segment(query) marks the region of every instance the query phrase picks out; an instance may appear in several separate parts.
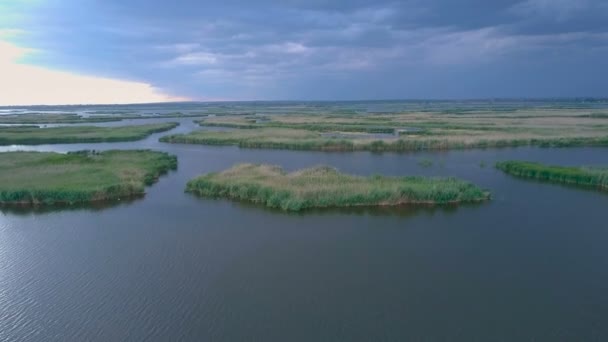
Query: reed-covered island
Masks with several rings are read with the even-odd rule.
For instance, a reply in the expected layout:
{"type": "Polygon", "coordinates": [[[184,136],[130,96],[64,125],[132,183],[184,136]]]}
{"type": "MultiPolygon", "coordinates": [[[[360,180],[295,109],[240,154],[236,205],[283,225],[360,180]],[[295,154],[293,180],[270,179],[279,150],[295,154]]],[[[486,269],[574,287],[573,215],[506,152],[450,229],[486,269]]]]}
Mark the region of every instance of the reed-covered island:
{"type": "Polygon", "coordinates": [[[66,126],[45,128],[41,128],[34,126],[18,126],[0,127],[0,145],[11,145],[15,144],[24,145],[71,143],[119,142],[122,141],[133,141],[143,139],[154,133],[162,132],[170,130],[176,127],[179,123],[161,123],[157,124],[132,125],[113,127],[85,126],[66,126]]]}
{"type": "Polygon", "coordinates": [[[324,134],[320,132],[298,129],[276,128],[261,128],[259,129],[237,129],[230,131],[209,131],[205,130],[195,131],[189,133],[164,136],[159,139],[161,142],[191,144],[216,145],[235,145],[241,148],[297,150],[330,151],[346,152],[353,151],[395,152],[481,148],[499,148],[524,146],[559,147],[608,146],[608,137],[577,137],[491,139],[457,139],[453,137],[420,139],[396,137],[390,138],[379,138],[361,133],[351,133],[347,135],[341,132],[336,132],[332,134],[324,134]]]}
{"type": "Polygon", "coordinates": [[[145,186],[154,183],[160,175],[177,168],[177,157],[165,153],[146,150],[114,150],[102,152],[83,151],[64,154],[48,152],[0,152],[0,205],[32,205],[75,204],[118,199],[142,195],[145,191],[145,186]]]}
{"type": "Polygon", "coordinates": [[[400,177],[387,177],[378,175],[366,177],[344,174],[331,167],[321,166],[288,173],[279,167],[270,165],[240,164],[222,172],[205,174],[188,182],[186,191],[203,197],[226,198],[251,202],[288,211],[296,211],[312,208],[365,206],[392,206],[412,204],[441,204],[484,201],[490,198],[489,193],[468,182],[452,178],[400,177]]]}
{"type": "Polygon", "coordinates": [[[555,183],[569,184],[578,186],[591,187],[604,191],[608,191],[608,168],[580,167],[570,167],[547,165],[539,163],[523,161],[507,161],[497,163],[496,167],[506,173],[513,176],[555,183]]]}
{"type": "Polygon", "coordinates": [[[161,138],[162,142],[214,145],[234,145],[244,148],[334,151],[360,151],[391,152],[477,148],[493,148],[527,146],[556,147],[608,146],[608,115],[601,110],[586,108],[570,108],[545,107],[505,110],[496,108],[473,110],[417,110],[397,112],[324,113],[320,112],[304,113],[278,113],[235,115],[215,115],[196,121],[203,129],[183,134],[170,135],[161,138]],[[217,127],[223,127],[223,131],[218,131],[217,127]]]}

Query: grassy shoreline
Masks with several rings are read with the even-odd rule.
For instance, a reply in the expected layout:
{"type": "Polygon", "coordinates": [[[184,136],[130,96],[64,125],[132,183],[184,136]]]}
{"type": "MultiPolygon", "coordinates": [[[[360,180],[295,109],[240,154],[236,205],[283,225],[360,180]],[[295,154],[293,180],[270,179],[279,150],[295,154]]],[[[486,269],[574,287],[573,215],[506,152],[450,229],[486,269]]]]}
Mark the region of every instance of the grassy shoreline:
{"type": "Polygon", "coordinates": [[[595,188],[604,191],[608,191],[608,169],[581,167],[568,167],[548,165],[533,162],[519,161],[505,161],[496,164],[496,168],[510,175],[522,178],[533,179],[553,183],[557,183],[589,187],[595,188]]]}
{"type": "Polygon", "coordinates": [[[37,205],[78,204],[112,200],[144,195],[146,186],[152,184],[162,175],[177,168],[177,158],[166,153],[146,150],[113,150],[104,152],[84,151],[63,154],[48,152],[8,152],[0,153],[0,177],[3,181],[0,185],[0,205],[37,205]]]}
{"type": "Polygon", "coordinates": [[[568,109],[556,108],[516,108],[506,111],[496,108],[465,110],[444,108],[448,111],[434,111],[416,110],[404,112],[383,112],[337,113],[317,112],[310,114],[296,112],[288,113],[272,113],[224,116],[209,116],[197,122],[203,127],[226,127],[232,129],[220,132],[204,129],[186,134],[173,135],[161,138],[163,142],[220,145],[235,145],[244,148],[289,149],[295,150],[405,152],[403,151],[514,147],[521,146],[561,147],[590,146],[608,146],[608,118],[601,109],[583,108],[568,109]]]}
{"type": "Polygon", "coordinates": [[[16,114],[0,115],[0,124],[62,124],[85,123],[97,123],[119,121],[122,119],[117,117],[115,118],[103,116],[87,117],[86,118],[74,113],[51,114],[29,113],[24,113],[22,114],[16,114]]]}
{"type": "Polygon", "coordinates": [[[113,127],[83,126],[67,126],[46,128],[30,127],[0,127],[0,145],[28,145],[47,144],[70,143],[116,142],[141,140],[154,133],[164,132],[172,129],[178,126],[178,123],[161,123],[157,124],[134,125],[113,127]]]}
{"type": "Polygon", "coordinates": [[[424,204],[445,204],[478,202],[488,200],[491,195],[470,183],[452,178],[400,177],[388,177],[380,176],[362,177],[340,173],[336,169],[321,166],[288,173],[279,167],[270,165],[240,164],[222,172],[205,174],[188,182],[186,191],[204,197],[225,198],[262,204],[268,207],[291,211],[297,211],[314,208],[373,206],[390,206],[424,204]]]}
{"type": "Polygon", "coordinates": [[[592,137],[538,138],[514,139],[497,139],[461,140],[445,138],[413,139],[401,138],[393,139],[339,138],[324,137],[318,133],[305,130],[260,128],[252,130],[219,131],[196,131],[189,133],[164,136],[160,138],[160,142],[175,143],[213,145],[232,145],[244,148],[331,151],[345,151],[402,152],[408,151],[431,150],[467,149],[474,148],[496,148],[525,146],[558,147],[608,146],[608,136],[592,137]]]}
{"type": "Polygon", "coordinates": [[[105,114],[91,114],[84,116],[74,113],[48,113],[30,112],[27,113],[0,115],[0,124],[25,125],[66,124],[98,123],[113,122],[117,122],[125,120],[150,119],[177,118],[199,118],[203,116],[202,114],[185,114],[177,112],[173,113],[157,114],[131,114],[127,113],[105,114]]]}
{"type": "Polygon", "coordinates": [[[198,120],[196,121],[200,126],[215,127],[219,127],[245,129],[281,128],[296,129],[321,132],[332,132],[336,131],[347,132],[374,133],[396,134],[397,127],[376,126],[359,123],[324,124],[320,123],[289,123],[275,122],[271,121],[262,123],[214,122],[210,122],[206,120],[198,120]]]}

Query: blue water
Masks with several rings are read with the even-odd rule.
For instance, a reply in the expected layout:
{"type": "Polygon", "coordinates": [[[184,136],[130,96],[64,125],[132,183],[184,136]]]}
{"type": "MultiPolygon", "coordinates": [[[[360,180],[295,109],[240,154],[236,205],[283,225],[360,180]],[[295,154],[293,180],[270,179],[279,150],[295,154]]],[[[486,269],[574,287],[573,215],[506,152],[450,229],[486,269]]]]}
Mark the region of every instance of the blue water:
{"type": "MultiPolygon", "coordinates": [[[[179,157],[179,168],[148,189],[145,198],[104,207],[38,211],[6,209],[0,210],[0,341],[472,341],[604,341],[608,339],[608,247],[608,195],[583,189],[518,180],[493,169],[494,161],[521,159],[568,165],[608,165],[608,152],[599,148],[544,149],[526,148],[395,154],[298,152],[164,144],[157,141],[162,132],[139,142],[119,143],[24,146],[4,146],[2,150],[30,149],[62,152],[81,149],[150,148],[169,152],[179,157]],[[427,175],[451,175],[469,180],[491,191],[494,198],[488,203],[456,207],[424,208],[322,210],[291,214],[224,200],[199,199],[183,192],[186,182],[197,174],[224,169],[240,162],[273,163],[291,170],[325,163],[354,174],[427,175]],[[433,167],[420,167],[420,159],[432,159],[433,167]]],[[[185,132],[196,127],[188,118],[174,132],[185,132]]]]}

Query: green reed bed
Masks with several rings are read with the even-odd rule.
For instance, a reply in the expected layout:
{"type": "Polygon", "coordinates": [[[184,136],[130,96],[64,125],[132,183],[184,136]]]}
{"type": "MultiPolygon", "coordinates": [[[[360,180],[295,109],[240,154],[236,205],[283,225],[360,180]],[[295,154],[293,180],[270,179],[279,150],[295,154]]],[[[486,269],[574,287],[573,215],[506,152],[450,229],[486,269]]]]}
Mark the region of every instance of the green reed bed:
{"type": "Polygon", "coordinates": [[[262,128],[264,129],[246,130],[247,129],[223,132],[207,131],[196,131],[186,134],[180,134],[165,136],[160,138],[160,142],[214,145],[236,145],[243,148],[260,148],[277,149],[300,150],[343,151],[354,150],[354,145],[352,141],[346,139],[332,138],[324,138],[321,133],[303,130],[285,129],[276,129],[262,128]]]}
{"type": "Polygon", "coordinates": [[[369,177],[354,176],[342,173],[333,168],[321,166],[288,173],[279,167],[270,165],[240,164],[222,172],[203,175],[188,182],[186,191],[201,196],[226,198],[262,204],[269,207],[292,211],[296,211],[311,208],[367,206],[393,206],[411,204],[440,204],[483,201],[489,199],[489,193],[468,182],[452,178],[398,177],[373,176],[369,177]]]}
{"type": "Polygon", "coordinates": [[[496,148],[526,146],[557,147],[608,146],[608,137],[539,138],[489,139],[482,139],[464,140],[456,137],[434,138],[426,136],[379,139],[361,133],[361,138],[325,137],[320,133],[312,131],[280,128],[261,128],[256,130],[238,129],[231,131],[196,131],[185,134],[178,134],[161,137],[160,141],[171,143],[202,144],[209,145],[234,145],[244,148],[254,148],[300,150],[337,151],[363,151],[386,152],[398,152],[422,150],[438,150],[480,148],[496,148]]]}
{"type": "Polygon", "coordinates": [[[335,131],[348,132],[373,133],[379,133],[394,134],[397,128],[393,127],[381,126],[355,122],[351,123],[295,123],[272,121],[257,123],[255,121],[251,122],[215,122],[202,120],[200,121],[196,121],[200,126],[248,129],[277,128],[296,129],[320,132],[331,132],[335,131]]]}
{"type": "Polygon", "coordinates": [[[176,127],[178,123],[162,123],[158,124],[135,125],[112,127],[84,126],[68,126],[45,128],[29,127],[0,127],[0,145],[10,145],[14,144],[31,145],[40,144],[73,143],[110,142],[129,141],[133,141],[143,139],[154,133],[167,131],[176,127]]]}
{"type": "Polygon", "coordinates": [[[146,150],[115,150],[102,152],[86,151],[64,154],[45,152],[8,152],[0,153],[0,205],[74,204],[119,199],[143,194],[145,186],[154,183],[160,175],[177,168],[177,157],[165,153],[146,150]]]}
{"type": "Polygon", "coordinates": [[[517,177],[533,179],[549,182],[576,185],[597,188],[604,191],[608,191],[608,169],[604,168],[576,167],[569,167],[546,165],[540,163],[521,161],[505,161],[496,164],[496,168],[506,173],[517,177]]]}

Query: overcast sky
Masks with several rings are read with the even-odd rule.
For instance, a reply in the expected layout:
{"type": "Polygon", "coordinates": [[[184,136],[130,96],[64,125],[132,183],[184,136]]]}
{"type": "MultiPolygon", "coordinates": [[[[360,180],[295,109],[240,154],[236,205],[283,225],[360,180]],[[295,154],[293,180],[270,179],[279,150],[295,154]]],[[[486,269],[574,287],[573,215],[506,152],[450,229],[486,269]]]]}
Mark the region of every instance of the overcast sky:
{"type": "Polygon", "coordinates": [[[209,1],[183,0],[0,0],[0,73],[0,104],[50,103],[141,102],[183,100],[375,99],[608,96],[608,0],[427,0],[395,1],[373,0],[267,0],[253,1],[237,0],[209,1]]]}

